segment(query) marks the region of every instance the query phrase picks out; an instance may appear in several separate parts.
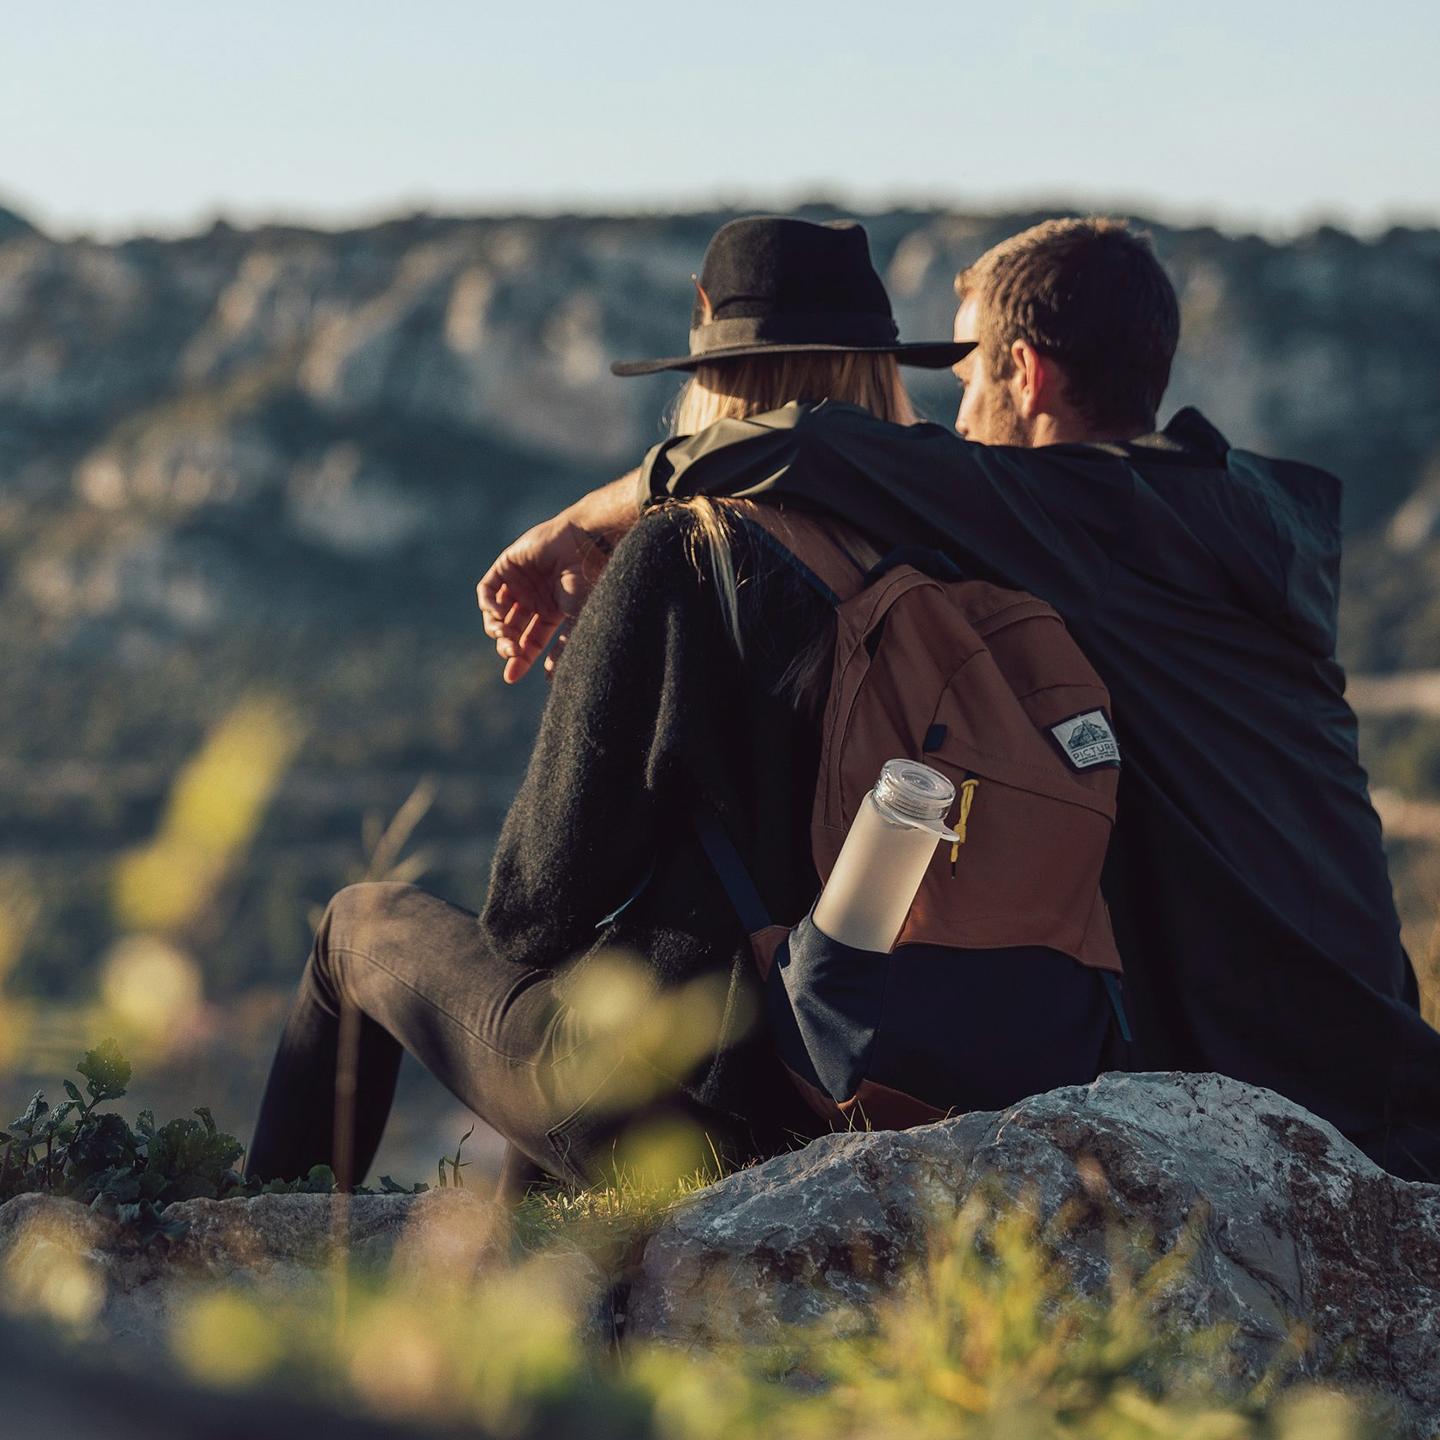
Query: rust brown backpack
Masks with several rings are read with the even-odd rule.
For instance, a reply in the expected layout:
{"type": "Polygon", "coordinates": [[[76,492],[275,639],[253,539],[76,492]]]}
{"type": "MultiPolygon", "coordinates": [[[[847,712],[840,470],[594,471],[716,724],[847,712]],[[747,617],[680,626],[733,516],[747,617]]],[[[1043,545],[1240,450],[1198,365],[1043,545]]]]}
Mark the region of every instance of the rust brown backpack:
{"type": "Polygon", "coordinates": [[[1099,881],[1113,823],[1120,758],[1107,691],[1053,608],[1029,594],[959,577],[942,555],[900,550],[870,565],[865,540],[837,523],[754,502],[727,502],[756,542],[796,569],[835,608],[836,636],[811,828],[813,858],[823,885],[858,809],[888,759],[922,760],[971,793],[957,860],[940,844],[891,954],[854,950],[820,933],[809,916],[791,928],[772,924],[733,846],[714,818],[696,817],[701,840],[750,934],[773,1042],[792,1080],[831,1127],[901,1128],[1090,1078],[1096,1073],[1068,1073],[1046,1028],[1072,1023],[1059,1009],[1098,1004],[1108,1054],[1128,1038],[1117,978],[1121,967],[1099,881]],[[1035,984],[1033,1054],[986,1053],[983,1007],[1005,985],[1035,984]]]}

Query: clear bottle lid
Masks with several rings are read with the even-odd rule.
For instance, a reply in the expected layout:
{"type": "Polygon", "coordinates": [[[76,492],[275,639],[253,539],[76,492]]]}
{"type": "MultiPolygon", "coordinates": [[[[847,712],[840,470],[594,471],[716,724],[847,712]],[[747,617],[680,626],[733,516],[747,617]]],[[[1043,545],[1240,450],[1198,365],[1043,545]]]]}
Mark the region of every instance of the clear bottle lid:
{"type": "Polygon", "coordinates": [[[877,805],[904,819],[943,823],[957,797],[955,787],[947,777],[923,763],[905,759],[893,759],[885,763],[873,791],[877,805]]]}

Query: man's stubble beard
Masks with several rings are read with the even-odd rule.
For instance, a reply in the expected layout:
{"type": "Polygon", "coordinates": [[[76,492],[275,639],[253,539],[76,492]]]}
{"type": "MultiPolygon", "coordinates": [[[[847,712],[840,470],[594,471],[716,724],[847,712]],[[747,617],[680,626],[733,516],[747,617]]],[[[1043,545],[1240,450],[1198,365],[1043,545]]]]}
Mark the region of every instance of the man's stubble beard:
{"type": "Polygon", "coordinates": [[[1029,447],[1033,444],[1033,426],[1020,415],[1007,388],[1001,386],[992,391],[989,403],[972,438],[986,445],[1029,447]]]}

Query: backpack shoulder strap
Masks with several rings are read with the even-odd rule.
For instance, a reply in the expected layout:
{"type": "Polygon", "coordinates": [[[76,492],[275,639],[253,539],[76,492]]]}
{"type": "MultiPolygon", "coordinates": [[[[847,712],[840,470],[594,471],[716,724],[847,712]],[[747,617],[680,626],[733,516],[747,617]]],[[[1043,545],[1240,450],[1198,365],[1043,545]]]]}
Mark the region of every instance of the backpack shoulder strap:
{"type": "Polygon", "coordinates": [[[702,802],[693,809],[691,818],[698,840],[747,934],[754,934],[772,924],[769,912],[750,873],[721,820],[712,808],[702,802]]]}
{"type": "Polygon", "coordinates": [[[726,507],[750,528],[752,535],[794,569],[834,607],[845,602],[864,589],[880,552],[856,529],[838,520],[822,520],[800,511],[746,500],[726,500],[726,507]]]}

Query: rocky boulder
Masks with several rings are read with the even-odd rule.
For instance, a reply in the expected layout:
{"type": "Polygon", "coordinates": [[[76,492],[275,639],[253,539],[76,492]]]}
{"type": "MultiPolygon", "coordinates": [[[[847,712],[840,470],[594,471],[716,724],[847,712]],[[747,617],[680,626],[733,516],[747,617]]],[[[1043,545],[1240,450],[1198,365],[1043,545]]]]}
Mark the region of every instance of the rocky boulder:
{"type": "Polygon", "coordinates": [[[1161,1252],[1184,1237],[1190,1260],[1164,1300],[1165,1323],[1191,1328],[1233,1325],[1233,1362],[1240,1376],[1255,1379],[1289,1342],[1307,1344],[1295,1373],[1377,1388],[1418,1418],[1440,1419],[1440,1186],[1406,1183],[1384,1173],[1324,1122],[1274,1093],[1214,1075],[1117,1074],[1022,1101],[999,1113],[976,1113],[909,1130],[831,1135],[761,1166],[734,1173],[677,1208],[647,1243],[628,1299],[626,1332],[688,1346],[777,1337],[787,1324],[818,1320],[864,1328],[876,1300],[900,1286],[946,1220],[976,1194],[989,1192],[1033,1205],[1044,1222],[1069,1205],[1072,1215],[1055,1240],[1055,1254],[1082,1291],[1100,1292],[1109,1280],[1117,1235],[1148,1235],[1161,1252]]]}
{"type": "MultiPolygon", "coordinates": [[[[1117,1263],[1135,1269],[1178,1247],[1185,1256],[1160,1298],[1162,1324],[1180,1331],[1227,1327],[1231,1365],[1239,1379],[1256,1379],[1280,1356],[1291,1373],[1377,1390],[1395,1400],[1416,1433],[1440,1419],[1440,1188],[1389,1177],[1325,1123],[1274,1093],[1208,1074],[1114,1074],[1014,1104],[905,1131],[840,1133],[732,1175],[674,1205],[648,1236],[592,1253],[557,1252],[548,1261],[595,1346],[616,1336],[685,1347],[780,1339],[788,1326],[816,1321],[851,1332],[873,1326],[878,1302],[907,1289],[959,1213],[976,1198],[1030,1208],[1062,1268],[1082,1294],[1104,1295],[1117,1263]]],[[[0,1208],[0,1273],[10,1304],[97,1324],[112,1341],[153,1347],[170,1341],[193,1303],[219,1282],[305,1304],[318,1274],[343,1257],[431,1293],[436,1285],[482,1285],[517,1252],[503,1212],[467,1191],[408,1196],[275,1195],[245,1200],[184,1202],[165,1213],[189,1224],[179,1240],[140,1245],[120,1227],[69,1201],[25,1195],[0,1208]]]]}

